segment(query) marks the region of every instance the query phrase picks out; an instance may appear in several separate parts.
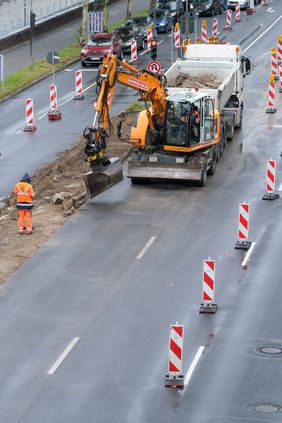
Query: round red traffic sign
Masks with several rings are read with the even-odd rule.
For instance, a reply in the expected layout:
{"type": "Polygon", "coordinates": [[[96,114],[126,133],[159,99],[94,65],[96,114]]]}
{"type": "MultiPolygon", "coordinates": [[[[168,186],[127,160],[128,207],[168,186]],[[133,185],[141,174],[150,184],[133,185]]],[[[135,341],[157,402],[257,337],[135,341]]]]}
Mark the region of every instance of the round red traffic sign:
{"type": "Polygon", "coordinates": [[[150,72],[155,73],[159,73],[161,70],[161,66],[160,62],[156,61],[152,61],[148,63],[147,70],[150,72]]]}

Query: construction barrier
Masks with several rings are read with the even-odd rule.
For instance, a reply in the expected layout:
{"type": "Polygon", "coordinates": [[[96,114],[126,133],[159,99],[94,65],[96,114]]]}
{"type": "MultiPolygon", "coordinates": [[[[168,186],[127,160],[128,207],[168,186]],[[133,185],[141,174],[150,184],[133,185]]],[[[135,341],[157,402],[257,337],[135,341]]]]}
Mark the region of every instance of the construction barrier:
{"type": "Polygon", "coordinates": [[[251,246],[251,242],[249,240],[248,242],[249,230],[250,208],[250,204],[244,202],[239,204],[238,230],[237,235],[238,239],[235,245],[235,249],[247,249],[251,246]]]}
{"type": "Polygon", "coordinates": [[[274,80],[278,80],[279,79],[278,74],[278,69],[277,56],[277,52],[275,48],[272,48],[271,51],[271,72],[274,77],[274,80]]]}
{"type": "Polygon", "coordinates": [[[201,36],[202,43],[207,43],[208,39],[207,38],[207,29],[206,20],[202,20],[201,36]]]}
{"type": "Polygon", "coordinates": [[[208,44],[212,44],[213,42],[213,40],[211,36],[209,36],[208,39],[208,44]]]}
{"type": "Polygon", "coordinates": [[[268,4],[268,0],[261,0],[261,4],[264,6],[267,6],[268,4]]]}
{"type": "Polygon", "coordinates": [[[218,22],[217,18],[215,18],[213,19],[212,28],[212,36],[214,37],[218,36],[218,22]]]}
{"type": "Polygon", "coordinates": [[[150,24],[147,29],[147,46],[148,50],[151,50],[152,37],[153,37],[152,31],[152,27],[150,24]]]}
{"type": "Polygon", "coordinates": [[[274,75],[271,74],[269,78],[268,89],[268,100],[267,104],[266,113],[274,113],[276,112],[275,103],[275,86],[274,75]]]}
{"type": "Polygon", "coordinates": [[[282,63],[280,64],[279,65],[279,92],[282,93],[282,63]]]}
{"type": "Polygon", "coordinates": [[[282,63],[282,35],[278,35],[277,40],[277,60],[278,64],[282,63]]]}
{"type": "Polygon", "coordinates": [[[136,39],[133,39],[131,42],[131,61],[136,61],[137,59],[137,43],[136,39]]]}
{"type": "Polygon", "coordinates": [[[26,112],[26,125],[24,129],[24,132],[33,132],[37,129],[36,128],[34,124],[34,115],[33,100],[30,98],[29,98],[25,100],[26,112]]]}
{"type": "Polygon", "coordinates": [[[201,42],[199,37],[196,37],[196,44],[200,44],[201,42]]]}
{"type": "Polygon", "coordinates": [[[240,3],[236,3],[235,12],[235,22],[239,22],[241,21],[240,10],[240,3]]]}
{"type": "Polygon", "coordinates": [[[213,42],[214,44],[218,44],[218,36],[214,36],[213,38],[213,42]]]}
{"type": "Polygon", "coordinates": [[[217,305],[215,302],[215,260],[208,259],[203,261],[203,276],[202,299],[201,305],[198,313],[215,313],[217,309],[217,305]]]}
{"type": "Polygon", "coordinates": [[[176,48],[180,48],[181,45],[180,40],[180,27],[178,23],[176,23],[175,28],[174,36],[175,46],[176,48]]]}
{"type": "Polygon", "coordinates": [[[80,71],[76,71],[75,74],[75,96],[72,98],[75,100],[83,100],[84,98],[82,86],[82,72],[80,71]]]}
{"type": "Polygon", "coordinates": [[[176,325],[170,325],[169,334],[169,345],[168,368],[168,372],[165,376],[165,387],[172,387],[180,389],[183,389],[184,385],[184,376],[182,372],[183,356],[183,347],[184,329],[183,325],[179,325],[176,321],[176,325]]]}
{"type": "Polygon", "coordinates": [[[49,87],[50,99],[50,110],[47,114],[49,120],[58,120],[62,118],[62,115],[60,111],[58,110],[57,109],[57,88],[55,84],[51,84],[49,87]]]}
{"type": "Polygon", "coordinates": [[[276,161],[271,159],[267,161],[266,180],[266,192],[261,199],[266,200],[274,200],[278,198],[279,198],[279,194],[275,193],[275,183],[276,165],[276,161]]]}
{"type": "Polygon", "coordinates": [[[227,30],[232,30],[232,10],[230,9],[227,10],[226,20],[226,24],[224,28],[222,29],[227,30]]]}

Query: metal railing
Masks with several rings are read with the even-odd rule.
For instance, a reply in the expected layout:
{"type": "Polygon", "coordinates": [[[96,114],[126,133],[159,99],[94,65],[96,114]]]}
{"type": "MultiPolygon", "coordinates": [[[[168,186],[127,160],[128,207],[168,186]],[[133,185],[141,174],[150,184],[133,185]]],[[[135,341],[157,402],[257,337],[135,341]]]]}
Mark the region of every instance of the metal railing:
{"type": "Polygon", "coordinates": [[[53,0],[46,2],[46,0],[4,0],[0,0],[0,37],[4,36],[29,26],[31,2],[32,1],[32,7],[33,11],[36,15],[36,22],[43,20],[66,11],[83,5],[83,0],[53,0]]]}

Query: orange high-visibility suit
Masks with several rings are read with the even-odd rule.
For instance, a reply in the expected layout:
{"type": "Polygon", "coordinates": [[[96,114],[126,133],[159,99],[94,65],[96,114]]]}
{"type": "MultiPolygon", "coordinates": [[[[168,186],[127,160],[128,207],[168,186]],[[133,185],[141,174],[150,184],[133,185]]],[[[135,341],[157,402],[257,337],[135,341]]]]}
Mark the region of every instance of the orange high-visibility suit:
{"type": "Polygon", "coordinates": [[[32,220],[33,198],[35,197],[35,193],[31,184],[31,180],[28,174],[25,174],[21,181],[15,186],[15,193],[17,196],[18,221],[18,232],[23,235],[24,231],[24,226],[26,229],[26,233],[31,235],[32,231],[32,220]]]}

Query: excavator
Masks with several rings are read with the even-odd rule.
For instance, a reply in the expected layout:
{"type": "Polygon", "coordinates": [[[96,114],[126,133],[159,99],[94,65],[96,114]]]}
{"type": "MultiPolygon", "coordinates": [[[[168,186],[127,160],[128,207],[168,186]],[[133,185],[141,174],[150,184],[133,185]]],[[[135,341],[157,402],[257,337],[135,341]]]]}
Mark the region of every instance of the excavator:
{"type": "Polygon", "coordinates": [[[165,76],[152,73],[147,70],[140,70],[124,60],[120,61],[115,55],[109,53],[104,60],[97,75],[97,97],[93,126],[85,128],[83,135],[85,140],[84,152],[90,165],[90,171],[83,177],[90,199],[122,181],[123,175],[120,159],[110,159],[107,154],[107,138],[111,133],[110,111],[117,83],[129,87],[139,92],[140,98],[145,104],[145,110],[139,113],[136,127],[132,127],[130,141],[135,148],[128,161],[128,176],[133,184],[147,179],[184,180],[193,180],[203,187],[206,183],[207,171],[213,174],[216,162],[222,151],[222,142],[220,134],[220,114],[214,107],[214,103],[210,97],[194,90],[168,95],[165,76]],[[205,109],[204,117],[198,114],[205,109]],[[196,113],[197,119],[193,119],[196,113]],[[199,136],[203,132],[205,136],[199,136]],[[200,130],[203,126],[204,131],[200,130]]]}

